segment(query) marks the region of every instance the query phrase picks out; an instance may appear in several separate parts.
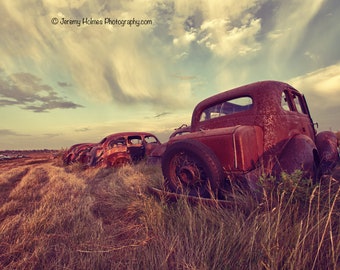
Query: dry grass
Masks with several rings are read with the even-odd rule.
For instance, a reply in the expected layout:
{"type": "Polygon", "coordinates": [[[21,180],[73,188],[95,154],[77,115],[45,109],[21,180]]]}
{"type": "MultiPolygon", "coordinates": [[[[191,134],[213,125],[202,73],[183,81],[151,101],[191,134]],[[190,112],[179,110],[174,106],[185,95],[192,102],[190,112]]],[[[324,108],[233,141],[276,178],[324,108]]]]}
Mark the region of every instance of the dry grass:
{"type": "Polygon", "coordinates": [[[299,178],[298,174],[286,177],[284,183],[275,188],[266,187],[263,199],[259,202],[239,192],[235,200],[235,206],[230,208],[211,207],[198,203],[193,206],[184,200],[169,203],[163,198],[156,198],[148,192],[147,186],[161,186],[162,176],[160,168],[142,163],[135,166],[127,166],[120,169],[97,169],[85,170],[77,164],[64,168],[56,160],[47,163],[18,166],[0,173],[0,269],[7,269],[335,269],[340,269],[340,213],[339,184],[330,177],[326,178],[317,187],[299,178]]]}

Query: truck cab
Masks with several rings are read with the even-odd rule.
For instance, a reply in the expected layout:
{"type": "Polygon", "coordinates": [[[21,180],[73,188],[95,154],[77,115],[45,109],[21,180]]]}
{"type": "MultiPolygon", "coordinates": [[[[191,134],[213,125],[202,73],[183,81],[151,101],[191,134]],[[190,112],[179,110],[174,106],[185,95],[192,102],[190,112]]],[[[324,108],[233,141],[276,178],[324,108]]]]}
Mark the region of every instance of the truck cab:
{"type": "MultiPolygon", "coordinates": [[[[207,196],[207,183],[216,193],[226,180],[244,178],[253,189],[260,176],[264,174],[278,176],[283,171],[290,173],[298,169],[304,170],[307,177],[315,177],[315,169],[326,155],[321,153],[324,149],[319,149],[316,142],[317,134],[304,96],[291,86],[285,83],[274,81],[262,81],[240,87],[220,93],[204,100],[197,105],[193,112],[190,127],[186,127],[182,135],[172,136],[168,142],[162,158],[162,167],[166,186],[175,193],[184,188],[192,195],[207,196]]],[[[321,135],[323,143],[328,145],[319,148],[329,148],[332,158],[332,165],[334,158],[333,139],[324,139],[331,134],[327,132],[327,136],[321,135]]],[[[177,130],[175,134],[181,134],[181,130],[177,130]]]]}

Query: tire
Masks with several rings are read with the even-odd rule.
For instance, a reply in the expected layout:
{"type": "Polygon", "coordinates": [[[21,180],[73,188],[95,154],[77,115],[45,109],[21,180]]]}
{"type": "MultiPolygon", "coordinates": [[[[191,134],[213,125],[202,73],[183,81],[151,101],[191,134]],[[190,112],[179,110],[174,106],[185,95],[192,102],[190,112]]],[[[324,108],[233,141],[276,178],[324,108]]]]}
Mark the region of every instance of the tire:
{"type": "Polygon", "coordinates": [[[182,140],[174,143],[168,146],[162,158],[162,170],[165,181],[165,188],[172,192],[195,196],[208,198],[211,197],[217,197],[219,188],[224,178],[223,170],[218,159],[212,150],[205,145],[197,141],[191,140],[182,140]]]}

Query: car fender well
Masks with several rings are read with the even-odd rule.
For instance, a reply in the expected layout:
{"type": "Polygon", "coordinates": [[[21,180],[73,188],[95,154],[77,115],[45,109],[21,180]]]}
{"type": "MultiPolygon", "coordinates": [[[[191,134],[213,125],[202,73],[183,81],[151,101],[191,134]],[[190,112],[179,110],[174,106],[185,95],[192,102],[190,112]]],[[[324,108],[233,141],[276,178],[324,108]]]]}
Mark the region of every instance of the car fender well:
{"type": "Polygon", "coordinates": [[[273,174],[279,175],[282,170],[288,173],[292,173],[296,170],[301,170],[305,171],[305,176],[311,177],[314,173],[314,169],[316,161],[316,157],[315,154],[317,150],[315,144],[311,138],[303,134],[299,134],[291,138],[285,145],[282,151],[278,157],[273,169],[273,174]]]}

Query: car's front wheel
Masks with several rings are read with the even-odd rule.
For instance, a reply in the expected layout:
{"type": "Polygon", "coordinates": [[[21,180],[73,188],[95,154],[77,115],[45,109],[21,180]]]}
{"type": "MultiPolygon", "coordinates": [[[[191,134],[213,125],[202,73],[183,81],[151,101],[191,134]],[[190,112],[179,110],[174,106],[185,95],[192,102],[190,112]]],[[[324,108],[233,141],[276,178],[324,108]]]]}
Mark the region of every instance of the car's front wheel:
{"type": "Polygon", "coordinates": [[[174,143],[168,146],[162,158],[162,170],[165,180],[165,187],[172,192],[185,194],[193,196],[208,197],[217,197],[219,188],[224,178],[223,170],[218,159],[212,150],[205,145],[197,141],[191,140],[182,140],[174,143]]]}

